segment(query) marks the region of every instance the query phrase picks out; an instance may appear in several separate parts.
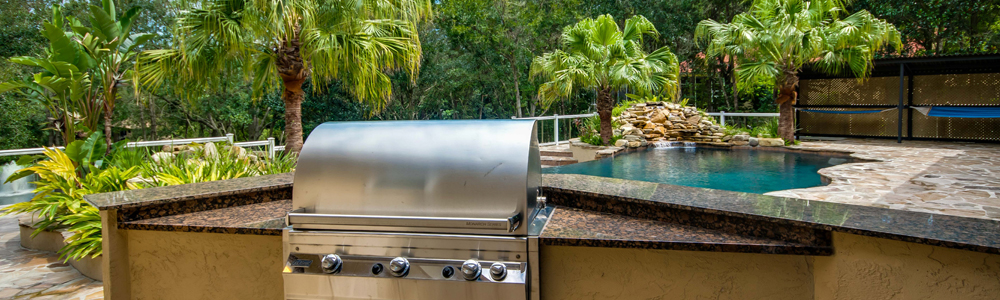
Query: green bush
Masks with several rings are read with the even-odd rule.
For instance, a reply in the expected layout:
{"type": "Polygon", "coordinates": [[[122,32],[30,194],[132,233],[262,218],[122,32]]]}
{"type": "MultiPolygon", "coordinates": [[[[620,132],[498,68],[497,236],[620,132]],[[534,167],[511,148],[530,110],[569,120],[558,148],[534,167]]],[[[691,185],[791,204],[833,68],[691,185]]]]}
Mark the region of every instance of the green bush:
{"type": "MultiPolygon", "coordinates": [[[[598,116],[582,119],[577,122],[578,131],[580,132],[579,137],[581,142],[597,146],[602,146],[604,145],[599,133],[600,127],[600,120],[598,116]]],[[[610,144],[614,145],[616,141],[622,138],[622,135],[613,135],[610,144]]],[[[612,125],[613,129],[619,127],[618,123],[614,122],[612,125]]]]}
{"type": "Polygon", "coordinates": [[[779,126],[778,123],[778,118],[768,118],[768,121],[756,127],[750,128],[750,135],[754,137],[773,138],[779,136],[778,131],[779,126]]]}
{"type": "Polygon", "coordinates": [[[83,199],[84,195],[158,186],[165,186],[289,172],[294,170],[296,159],[295,154],[281,154],[272,159],[255,157],[243,149],[226,145],[218,146],[190,145],[192,150],[169,158],[152,159],[153,153],[147,149],[125,148],[124,141],[114,144],[108,156],[101,132],[95,132],[86,140],[78,140],[66,147],[66,152],[56,149],[48,149],[40,156],[22,158],[19,163],[32,165],[8,178],[8,182],[33,174],[37,174],[35,195],[30,201],[11,205],[2,211],[3,215],[18,213],[37,213],[39,218],[32,236],[44,231],[65,229],[74,234],[66,239],[67,245],[60,250],[60,259],[80,259],[87,256],[94,257],[101,255],[101,220],[97,208],[90,205],[83,199]],[[32,164],[30,160],[39,160],[32,164]]]}

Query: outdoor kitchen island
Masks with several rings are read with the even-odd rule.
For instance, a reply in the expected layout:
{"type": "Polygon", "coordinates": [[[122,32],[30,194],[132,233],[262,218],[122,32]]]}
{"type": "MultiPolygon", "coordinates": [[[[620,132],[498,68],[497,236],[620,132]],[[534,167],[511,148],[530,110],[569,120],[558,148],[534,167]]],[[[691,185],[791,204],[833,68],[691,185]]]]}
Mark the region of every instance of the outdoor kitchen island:
{"type": "MultiPolygon", "coordinates": [[[[541,192],[547,199],[547,224],[539,235],[541,246],[541,294],[543,299],[638,299],[662,297],[741,299],[843,299],[878,298],[895,293],[911,298],[993,299],[1000,291],[1000,223],[990,220],[966,218],[757,195],[579,175],[543,175],[541,192]]],[[[282,299],[282,243],[280,235],[289,206],[293,175],[276,175],[88,196],[87,200],[100,208],[104,221],[105,291],[108,298],[206,299],[211,298],[282,299]]]]}

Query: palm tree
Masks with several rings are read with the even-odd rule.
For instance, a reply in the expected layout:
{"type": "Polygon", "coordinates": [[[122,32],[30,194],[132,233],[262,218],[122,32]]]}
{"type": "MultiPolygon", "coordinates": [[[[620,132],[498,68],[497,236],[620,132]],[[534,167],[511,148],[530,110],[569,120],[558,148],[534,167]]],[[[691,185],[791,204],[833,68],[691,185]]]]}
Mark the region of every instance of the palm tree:
{"type": "Polygon", "coordinates": [[[659,35],[653,24],[642,16],[635,16],[625,21],[623,31],[610,15],[603,15],[595,19],[584,19],[574,25],[564,28],[561,38],[562,48],[544,54],[535,58],[531,64],[530,76],[542,76],[546,82],[539,87],[538,96],[546,106],[556,100],[568,97],[577,89],[592,89],[597,91],[597,108],[600,119],[600,135],[604,144],[609,144],[612,138],[611,114],[614,105],[613,92],[627,87],[636,94],[675,94],[678,86],[679,67],[676,56],[665,46],[650,53],[643,51],[642,38],[646,35],[654,36],[659,35]]]}
{"type": "Polygon", "coordinates": [[[830,74],[841,74],[848,70],[859,78],[865,78],[871,73],[873,55],[891,45],[896,49],[901,49],[900,35],[893,25],[875,17],[865,10],[860,11],[841,19],[845,14],[845,0],[756,0],[749,11],[735,16],[731,23],[725,24],[709,19],[700,22],[695,31],[695,39],[707,43],[706,55],[710,57],[726,57],[735,59],[738,86],[743,90],[761,86],[774,87],[778,93],[776,101],[779,105],[779,135],[788,142],[794,139],[794,106],[797,96],[798,74],[806,63],[814,65],[814,69],[830,74]]]}
{"type": "Polygon", "coordinates": [[[93,70],[95,82],[100,88],[101,101],[103,109],[105,142],[108,147],[107,154],[112,150],[112,119],[118,96],[118,87],[126,81],[126,77],[130,77],[131,69],[126,65],[133,60],[140,46],[152,38],[154,34],[144,33],[131,33],[132,25],[139,13],[140,8],[136,6],[127,11],[120,17],[116,17],[116,10],[114,2],[110,0],[102,0],[102,7],[90,5],[91,16],[90,18],[91,28],[78,26],[78,21],[72,20],[74,24],[73,29],[80,37],[78,42],[96,63],[93,70]]]}
{"type": "Polygon", "coordinates": [[[391,79],[383,72],[402,68],[414,78],[419,66],[421,50],[415,23],[431,13],[431,3],[426,0],[390,0],[368,1],[333,0],[199,0],[192,4],[191,9],[179,12],[175,31],[176,43],[173,49],[148,51],[139,59],[142,84],[155,87],[166,80],[173,80],[178,91],[200,91],[207,87],[217,86],[224,74],[242,73],[253,78],[254,94],[258,97],[281,86],[285,112],[286,151],[299,152],[302,144],[301,104],[304,98],[303,84],[309,77],[314,83],[342,80],[357,100],[368,102],[375,112],[383,108],[391,93],[391,79]]]}

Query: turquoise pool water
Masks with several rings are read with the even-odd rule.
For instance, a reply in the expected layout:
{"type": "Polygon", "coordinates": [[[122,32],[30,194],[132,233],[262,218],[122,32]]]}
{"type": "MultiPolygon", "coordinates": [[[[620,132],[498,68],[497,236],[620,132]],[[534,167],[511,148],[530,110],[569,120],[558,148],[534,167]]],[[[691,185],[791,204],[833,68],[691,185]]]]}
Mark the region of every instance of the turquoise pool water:
{"type": "Polygon", "coordinates": [[[772,191],[811,187],[823,185],[821,177],[817,172],[819,169],[849,162],[849,158],[835,157],[806,153],[795,153],[770,151],[714,149],[710,148],[653,148],[646,150],[593,161],[543,169],[543,173],[570,174],[580,174],[697,187],[761,194],[772,191]]]}

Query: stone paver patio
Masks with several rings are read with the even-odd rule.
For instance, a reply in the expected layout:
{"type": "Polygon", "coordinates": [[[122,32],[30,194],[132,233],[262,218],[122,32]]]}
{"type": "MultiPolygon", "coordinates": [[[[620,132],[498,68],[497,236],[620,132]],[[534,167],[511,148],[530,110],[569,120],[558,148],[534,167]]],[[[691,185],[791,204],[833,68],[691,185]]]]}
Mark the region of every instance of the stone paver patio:
{"type": "Polygon", "coordinates": [[[906,141],[899,145],[895,140],[869,139],[846,139],[837,141],[810,141],[790,148],[812,150],[850,151],[854,157],[878,161],[842,165],[821,169],[819,173],[831,179],[831,184],[818,187],[771,192],[766,194],[780,196],[935,213],[1000,220],[1000,200],[997,196],[1000,191],[1000,144],[906,141]]]}
{"type": "Polygon", "coordinates": [[[103,299],[103,283],[84,276],[71,266],[58,259],[58,254],[51,252],[26,249],[20,246],[19,227],[16,215],[0,216],[0,299],[103,299]]]}

